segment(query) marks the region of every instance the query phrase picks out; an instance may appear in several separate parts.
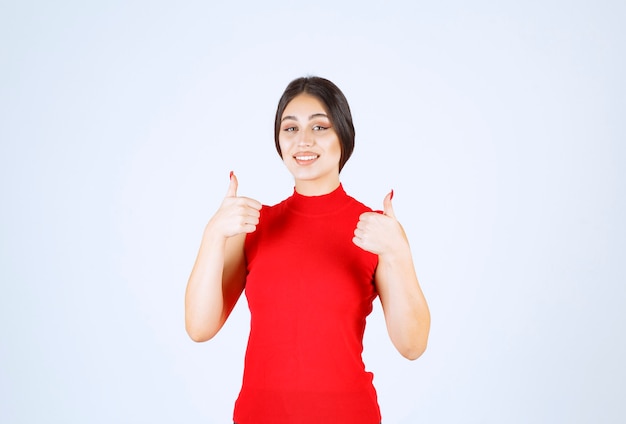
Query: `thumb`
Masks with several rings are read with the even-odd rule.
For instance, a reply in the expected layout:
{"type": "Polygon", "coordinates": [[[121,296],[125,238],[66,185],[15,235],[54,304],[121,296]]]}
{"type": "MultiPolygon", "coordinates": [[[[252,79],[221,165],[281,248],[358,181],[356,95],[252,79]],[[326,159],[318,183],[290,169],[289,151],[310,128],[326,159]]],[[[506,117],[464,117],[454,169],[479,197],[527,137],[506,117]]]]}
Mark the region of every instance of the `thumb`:
{"type": "Polygon", "coordinates": [[[235,197],[237,196],[238,182],[237,178],[235,175],[233,171],[231,171],[230,174],[230,184],[227,192],[226,197],[235,197]]]}
{"type": "Polygon", "coordinates": [[[385,197],[383,202],[384,214],[385,216],[389,216],[390,217],[395,218],[395,214],[393,210],[392,204],[392,200],[394,193],[392,189],[385,197]]]}

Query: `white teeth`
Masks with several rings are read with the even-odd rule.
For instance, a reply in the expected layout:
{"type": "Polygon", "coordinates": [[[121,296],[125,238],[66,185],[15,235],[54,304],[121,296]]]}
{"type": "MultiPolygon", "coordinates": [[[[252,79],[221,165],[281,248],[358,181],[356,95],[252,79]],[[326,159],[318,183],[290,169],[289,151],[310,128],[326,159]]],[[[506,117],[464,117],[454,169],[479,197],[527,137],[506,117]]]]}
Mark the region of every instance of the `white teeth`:
{"type": "Polygon", "coordinates": [[[313,160],[317,158],[319,156],[315,155],[311,155],[309,156],[296,156],[295,158],[298,160],[304,161],[313,160]]]}

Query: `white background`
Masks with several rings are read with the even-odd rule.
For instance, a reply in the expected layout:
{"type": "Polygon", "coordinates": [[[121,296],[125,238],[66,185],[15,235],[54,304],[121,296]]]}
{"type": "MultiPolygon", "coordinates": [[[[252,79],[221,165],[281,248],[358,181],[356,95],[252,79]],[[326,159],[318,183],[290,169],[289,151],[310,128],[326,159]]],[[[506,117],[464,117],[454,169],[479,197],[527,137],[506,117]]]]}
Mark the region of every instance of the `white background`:
{"type": "Polygon", "coordinates": [[[311,73],[338,83],[350,101],[357,131],[356,151],[341,175],[345,189],[356,198],[378,210],[388,189],[395,189],[394,207],[410,238],[420,280],[432,310],[432,327],[428,351],[414,363],[403,359],[390,345],[378,303],[368,322],[364,359],[375,377],[384,423],[620,423],[626,421],[626,311],[625,225],[626,7],[624,1],[601,1],[273,2],[197,2],[131,1],[83,2],[7,1],[0,6],[0,422],[9,423],[229,423],[240,382],[248,325],[247,306],[241,301],[223,331],[210,343],[194,344],[184,332],[182,297],[204,226],[225,195],[230,169],[239,175],[240,193],[272,205],[290,194],[294,185],[273,146],[273,117],[278,99],[290,79],[311,73]]]}

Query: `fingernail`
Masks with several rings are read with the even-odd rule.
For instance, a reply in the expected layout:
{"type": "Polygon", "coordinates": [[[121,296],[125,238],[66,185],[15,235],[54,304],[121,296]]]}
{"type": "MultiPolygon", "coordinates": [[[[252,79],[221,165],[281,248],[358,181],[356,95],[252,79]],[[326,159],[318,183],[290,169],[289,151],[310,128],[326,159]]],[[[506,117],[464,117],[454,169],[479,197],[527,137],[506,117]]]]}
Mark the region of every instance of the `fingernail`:
{"type": "Polygon", "coordinates": [[[393,188],[390,193],[390,200],[392,200],[394,195],[394,193],[393,188]]]}
{"type": "Polygon", "coordinates": [[[234,174],[234,173],[235,172],[231,171],[230,170],[229,179],[233,179],[232,178],[234,174]]]}

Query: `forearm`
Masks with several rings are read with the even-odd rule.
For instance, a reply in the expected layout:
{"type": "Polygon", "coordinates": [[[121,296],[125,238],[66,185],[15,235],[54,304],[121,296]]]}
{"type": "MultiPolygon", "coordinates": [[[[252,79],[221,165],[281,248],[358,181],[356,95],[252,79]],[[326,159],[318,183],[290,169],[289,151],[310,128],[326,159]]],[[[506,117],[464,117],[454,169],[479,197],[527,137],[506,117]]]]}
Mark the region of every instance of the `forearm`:
{"type": "Polygon", "coordinates": [[[418,358],[426,349],[430,327],[430,312],[417,278],[410,250],[408,247],[387,255],[380,255],[376,278],[378,283],[378,289],[384,311],[388,333],[396,349],[405,357],[412,360],[418,358]]]}
{"type": "Polygon", "coordinates": [[[239,261],[234,258],[236,250],[232,243],[238,244],[239,236],[228,239],[218,236],[212,232],[209,225],[205,230],[197,258],[188,282],[185,298],[185,317],[186,329],[191,338],[196,341],[206,341],[213,337],[223,325],[241,292],[236,281],[242,277],[238,275],[239,261]]]}

